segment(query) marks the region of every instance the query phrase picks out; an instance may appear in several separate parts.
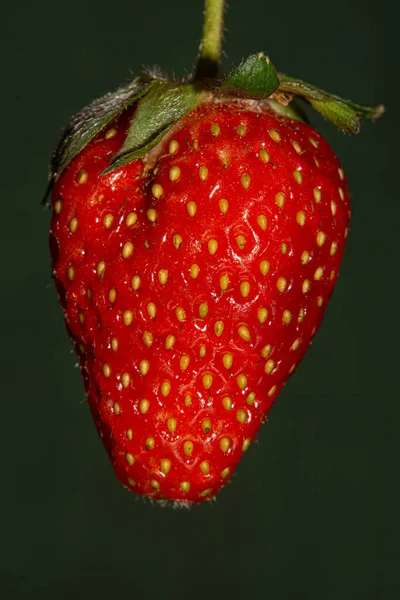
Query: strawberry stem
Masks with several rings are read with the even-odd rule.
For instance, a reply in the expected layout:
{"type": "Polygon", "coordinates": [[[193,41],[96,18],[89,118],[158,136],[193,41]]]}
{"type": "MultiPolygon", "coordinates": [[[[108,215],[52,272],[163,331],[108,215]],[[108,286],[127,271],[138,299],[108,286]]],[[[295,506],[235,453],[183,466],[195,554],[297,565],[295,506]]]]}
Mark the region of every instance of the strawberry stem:
{"type": "Polygon", "coordinates": [[[223,28],[224,0],[205,0],[204,19],[203,35],[199,51],[195,74],[195,79],[215,78],[218,73],[220,61],[223,28]]]}

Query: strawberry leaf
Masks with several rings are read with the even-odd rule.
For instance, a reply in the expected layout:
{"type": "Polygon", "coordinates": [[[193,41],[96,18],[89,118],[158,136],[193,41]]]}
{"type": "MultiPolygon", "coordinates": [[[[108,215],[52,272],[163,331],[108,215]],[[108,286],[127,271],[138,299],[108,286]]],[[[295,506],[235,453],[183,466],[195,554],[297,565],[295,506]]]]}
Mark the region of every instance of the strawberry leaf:
{"type": "Polygon", "coordinates": [[[96,100],[83,109],[72,118],[64,130],[59,143],[52,157],[49,178],[49,185],[46,195],[50,192],[53,184],[74,157],[109,123],[121,112],[140,98],[147,92],[153,80],[149,75],[144,75],[135,79],[127,85],[96,100]]]}
{"type": "Polygon", "coordinates": [[[254,98],[268,98],[279,86],[280,82],[275,68],[267,56],[262,53],[258,53],[250,56],[241,63],[225,80],[222,84],[219,89],[234,91],[245,97],[249,96],[254,98]]]}
{"type": "Polygon", "coordinates": [[[376,107],[364,107],[324,91],[312,85],[280,74],[280,82],[279,91],[299,96],[308,102],[325,118],[340,129],[354,133],[358,133],[361,119],[374,120],[382,116],[384,109],[383,104],[376,107]]]}
{"type": "Polygon", "coordinates": [[[132,119],[129,132],[122,148],[113,158],[110,166],[101,173],[106,174],[144,155],[155,146],[177,121],[197,105],[202,95],[200,86],[195,84],[184,84],[178,85],[159,80],[155,80],[144,97],[139,101],[137,109],[132,119]]]}

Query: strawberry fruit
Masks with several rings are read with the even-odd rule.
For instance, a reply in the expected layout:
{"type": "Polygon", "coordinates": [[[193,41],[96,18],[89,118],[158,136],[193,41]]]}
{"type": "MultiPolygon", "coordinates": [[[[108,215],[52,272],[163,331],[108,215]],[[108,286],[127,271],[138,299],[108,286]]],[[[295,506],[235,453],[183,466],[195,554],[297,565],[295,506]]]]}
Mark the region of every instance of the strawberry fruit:
{"type": "Polygon", "coordinates": [[[69,333],[76,348],[93,417],[116,474],[123,485],[142,496],[188,504],[213,498],[232,474],[243,453],[249,448],[277,395],[302,358],[318,328],[335,284],[347,236],[350,212],[346,178],[338,160],[322,136],[302,120],[301,114],[289,102],[297,92],[342,129],[357,129],[359,116],[376,119],[382,109],[365,109],[278,74],[264,55],[253,55],[223,81],[203,79],[179,85],[145,75],[126,88],[97,101],[72,120],[54,156],[51,175],[52,201],[51,250],[54,274],[69,333]]]}

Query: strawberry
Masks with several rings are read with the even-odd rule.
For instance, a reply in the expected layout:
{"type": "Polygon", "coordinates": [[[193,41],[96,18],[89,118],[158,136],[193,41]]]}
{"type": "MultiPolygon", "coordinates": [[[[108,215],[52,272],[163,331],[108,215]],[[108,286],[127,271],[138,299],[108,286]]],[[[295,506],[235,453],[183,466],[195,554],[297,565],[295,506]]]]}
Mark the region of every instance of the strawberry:
{"type": "Polygon", "coordinates": [[[54,274],[68,329],[79,357],[88,400],[96,426],[120,483],[144,497],[195,504],[212,498],[230,478],[242,456],[250,446],[280,390],[300,362],[319,327],[337,278],[348,230],[350,215],[348,185],[341,164],[321,135],[307,124],[289,101],[298,92],[329,119],[345,129],[357,128],[359,115],[375,119],[382,110],[362,109],[296,80],[277,75],[270,61],[261,54],[252,56],[223,81],[205,80],[176,85],[147,75],[90,106],[72,120],[54,156],[51,177],[53,215],[50,242],[54,274]]]}

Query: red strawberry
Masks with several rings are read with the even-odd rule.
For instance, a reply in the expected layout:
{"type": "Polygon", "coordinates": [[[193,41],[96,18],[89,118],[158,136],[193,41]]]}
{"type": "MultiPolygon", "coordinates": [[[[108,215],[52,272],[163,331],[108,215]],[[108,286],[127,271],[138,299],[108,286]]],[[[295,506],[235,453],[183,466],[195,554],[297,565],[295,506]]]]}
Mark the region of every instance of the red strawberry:
{"type": "Polygon", "coordinates": [[[248,450],[277,395],[302,358],[320,324],[335,283],[347,235],[350,212],[347,185],[341,165],[321,135],[305,123],[277,114],[273,101],[239,99],[236,92],[205,94],[196,100],[197,107],[175,119],[152,147],[142,143],[142,153],[125,161],[127,144],[146,103],[146,95],[137,108],[124,108],[79,151],[54,181],[51,244],[54,272],[69,331],[79,356],[89,403],[97,427],[118,478],[129,489],[154,499],[172,499],[182,503],[197,502],[212,498],[230,478],[244,451],[248,450]]]}

